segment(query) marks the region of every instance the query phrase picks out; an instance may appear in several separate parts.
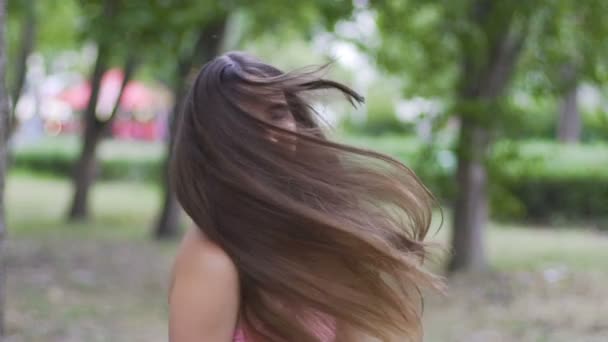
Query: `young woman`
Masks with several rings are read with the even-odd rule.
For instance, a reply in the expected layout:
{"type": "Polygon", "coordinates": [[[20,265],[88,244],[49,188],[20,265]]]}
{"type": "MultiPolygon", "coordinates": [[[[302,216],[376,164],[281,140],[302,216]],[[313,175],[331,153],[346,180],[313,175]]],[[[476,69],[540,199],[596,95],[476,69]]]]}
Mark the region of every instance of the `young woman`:
{"type": "Polygon", "coordinates": [[[205,65],[198,75],[187,98],[179,121],[172,164],[172,182],[181,204],[195,225],[185,236],[176,259],[170,297],[170,337],[172,342],[300,342],[361,341],[371,338],[381,341],[412,341],[421,339],[421,287],[436,286],[438,280],[420,267],[428,247],[422,242],[430,225],[432,197],[410,169],[387,156],[329,141],[323,135],[314,110],[305,97],[312,91],[334,89],[344,94],[351,103],[363,102],[362,97],[342,84],[321,78],[319,71],[285,73],[246,54],[233,52],[218,57],[205,65]]]}

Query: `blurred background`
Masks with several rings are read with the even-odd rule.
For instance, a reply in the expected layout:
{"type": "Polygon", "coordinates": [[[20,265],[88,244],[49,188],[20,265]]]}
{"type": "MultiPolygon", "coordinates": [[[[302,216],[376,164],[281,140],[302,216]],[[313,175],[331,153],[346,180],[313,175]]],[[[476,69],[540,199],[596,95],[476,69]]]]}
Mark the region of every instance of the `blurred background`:
{"type": "Polygon", "coordinates": [[[425,301],[425,341],[604,341],[608,340],[608,47],[607,0],[546,0],[524,1],[492,0],[249,0],[1,0],[5,40],[0,52],[7,89],[0,90],[1,112],[10,118],[0,152],[6,156],[4,198],[2,263],[4,341],[167,341],[167,288],[172,257],[187,222],[166,182],[166,164],[173,122],[193,75],[206,61],[228,50],[243,50],[285,70],[333,61],[330,76],[351,86],[366,97],[367,104],[355,110],[334,95],[321,96],[315,105],[322,114],[334,139],[392,155],[413,169],[438,198],[444,210],[442,227],[439,210],[429,238],[443,245],[430,267],[448,278],[447,295],[430,294],[425,301]]]}

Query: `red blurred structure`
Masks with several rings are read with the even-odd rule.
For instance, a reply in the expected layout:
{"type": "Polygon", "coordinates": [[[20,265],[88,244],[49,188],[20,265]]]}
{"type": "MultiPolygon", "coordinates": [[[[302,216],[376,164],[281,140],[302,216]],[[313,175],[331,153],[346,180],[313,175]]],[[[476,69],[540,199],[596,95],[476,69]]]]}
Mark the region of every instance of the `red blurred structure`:
{"type": "MultiPolygon", "coordinates": [[[[158,115],[165,107],[162,91],[153,89],[138,81],[129,81],[120,100],[118,115],[113,124],[112,135],[117,138],[130,139],[155,140],[161,138],[165,130],[165,123],[158,115]]],[[[118,97],[124,73],[118,69],[111,69],[103,76],[97,108],[98,115],[102,116],[110,114],[118,97]]],[[[59,94],[57,98],[66,103],[75,111],[83,111],[87,106],[91,92],[91,87],[88,81],[67,89],[59,94]]],[[[72,132],[80,126],[75,122],[65,123],[65,132],[72,132]]]]}
{"type": "Polygon", "coordinates": [[[122,139],[132,139],[152,141],[157,140],[163,136],[162,126],[158,124],[158,120],[154,120],[147,122],[135,122],[132,120],[122,119],[118,119],[113,123],[112,130],[112,135],[117,138],[122,139]]]}
{"type": "MultiPolygon", "coordinates": [[[[144,110],[148,109],[154,102],[155,93],[141,82],[137,81],[130,81],[126,87],[120,103],[120,109],[123,111],[129,111],[144,110]]],[[[110,102],[112,106],[118,96],[123,77],[123,72],[118,69],[111,69],[103,76],[100,93],[100,97],[101,107],[110,102]]],[[[91,87],[88,81],[70,88],[59,94],[58,98],[69,104],[75,110],[80,111],[86,109],[91,92],[91,87]]]]}

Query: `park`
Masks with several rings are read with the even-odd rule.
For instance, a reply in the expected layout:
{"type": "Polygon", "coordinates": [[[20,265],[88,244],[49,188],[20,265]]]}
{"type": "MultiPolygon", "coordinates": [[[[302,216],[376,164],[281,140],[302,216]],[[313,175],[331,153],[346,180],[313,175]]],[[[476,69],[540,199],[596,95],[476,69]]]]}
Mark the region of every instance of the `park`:
{"type": "Polygon", "coordinates": [[[608,3],[601,0],[577,2],[571,0],[520,2],[496,0],[278,1],[136,1],[116,0],[64,1],[0,0],[0,233],[0,339],[8,341],[167,341],[167,295],[171,269],[181,236],[192,223],[179,204],[168,175],[176,121],[196,73],[205,63],[228,51],[244,51],[287,71],[326,64],[328,77],[343,82],[365,96],[365,104],[354,108],[332,91],[314,94],[314,105],[330,140],[389,155],[409,167],[434,195],[433,219],[427,239],[433,246],[425,267],[445,279],[446,291],[424,293],[423,318],[424,341],[492,342],[513,341],[605,341],[608,336],[608,65],[608,23],[601,14],[608,12],[608,3]]]}

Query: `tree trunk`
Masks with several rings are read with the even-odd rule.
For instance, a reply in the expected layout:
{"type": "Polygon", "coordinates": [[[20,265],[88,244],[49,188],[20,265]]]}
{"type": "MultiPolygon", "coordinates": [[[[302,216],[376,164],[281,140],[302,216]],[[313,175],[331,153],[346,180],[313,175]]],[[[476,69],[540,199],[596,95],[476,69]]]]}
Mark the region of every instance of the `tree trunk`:
{"type": "Polygon", "coordinates": [[[581,121],[578,106],[577,96],[578,84],[576,77],[576,69],[573,64],[569,64],[564,67],[563,76],[565,87],[560,110],[557,126],[557,137],[558,141],[566,143],[575,143],[580,140],[581,128],[581,121]]]}
{"type": "Polygon", "coordinates": [[[482,270],[486,267],[485,238],[485,227],[488,215],[487,182],[487,174],[485,164],[486,151],[489,143],[489,138],[487,129],[462,120],[461,124],[458,151],[458,163],[456,179],[458,189],[454,209],[454,233],[452,239],[453,256],[449,267],[452,271],[461,269],[474,270],[482,270]]]}
{"type": "Polygon", "coordinates": [[[172,191],[167,191],[168,188],[171,189],[171,185],[166,178],[163,185],[164,190],[163,197],[163,206],[156,225],[155,236],[158,239],[171,239],[177,237],[181,230],[180,225],[181,208],[174,192],[172,191]]]}
{"type": "Polygon", "coordinates": [[[70,219],[75,220],[84,220],[88,218],[88,205],[89,191],[94,181],[97,170],[97,163],[96,156],[97,146],[110,126],[118,112],[124,92],[136,69],[136,60],[133,53],[128,55],[123,71],[123,77],[117,98],[109,118],[104,121],[100,121],[95,115],[91,117],[87,115],[87,120],[83,138],[83,148],[77,166],[75,177],[75,193],[70,214],[70,219]]]}
{"type": "Polygon", "coordinates": [[[84,116],[84,120],[85,125],[83,133],[83,143],[80,155],[75,167],[73,176],[74,194],[68,219],[73,221],[80,220],[85,220],[89,217],[88,210],[88,193],[95,176],[96,168],[95,155],[97,144],[102,134],[102,128],[96,116],[96,111],[102,79],[104,74],[107,69],[107,52],[104,45],[100,45],[93,72],[90,83],[91,85],[91,92],[87,107],[84,116]]]}
{"type": "Polygon", "coordinates": [[[581,121],[577,103],[577,87],[572,87],[565,95],[562,101],[559,118],[558,127],[558,141],[566,143],[575,143],[580,140],[581,128],[581,121]]]}
{"type": "MultiPolygon", "coordinates": [[[[485,165],[487,152],[491,146],[492,127],[487,110],[499,111],[499,108],[488,108],[486,104],[491,103],[493,107],[498,106],[498,99],[503,95],[511,78],[526,36],[525,32],[514,30],[507,25],[502,33],[493,36],[495,40],[483,54],[487,56],[485,62],[479,63],[479,55],[475,55],[475,51],[465,51],[462,69],[463,81],[459,92],[460,101],[471,106],[463,106],[463,112],[459,113],[461,126],[458,145],[456,182],[457,188],[452,236],[452,257],[448,266],[448,271],[483,271],[487,265],[485,250],[485,228],[488,218],[488,197],[487,190],[488,178],[485,165]]],[[[487,21],[487,16],[493,5],[491,1],[479,0],[475,19],[480,22],[487,21]]]]}
{"type": "Polygon", "coordinates": [[[13,105],[11,111],[10,120],[11,124],[7,133],[7,138],[11,137],[17,125],[15,114],[15,109],[22,92],[24,85],[27,72],[27,60],[29,56],[33,51],[36,33],[36,20],[35,5],[32,0],[27,0],[27,5],[25,6],[26,16],[22,24],[20,40],[21,44],[16,61],[16,65],[15,70],[16,72],[11,96],[13,105]]]}
{"type": "Polygon", "coordinates": [[[102,135],[102,130],[94,124],[87,124],[83,138],[83,145],[79,159],[76,165],[73,182],[75,191],[69,216],[69,220],[76,221],[88,219],[89,213],[88,207],[89,191],[94,180],[97,171],[96,152],[97,147],[102,135]]]}
{"type": "Polygon", "coordinates": [[[6,65],[5,21],[6,9],[5,0],[0,0],[0,341],[5,332],[4,325],[5,294],[6,272],[4,242],[6,237],[4,192],[5,188],[6,164],[6,156],[7,152],[6,137],[8,133],[9,115],[10,112],[8,95],[5,87],[6,65]]]}
{"type": "Polygon", "coordinates": [[[193,51],[187,56],[181,59],[176,69],[176,77],[174,89],[175,104],[169,119],[169,136],[167,140],[167,150],[163,164],[163,202],[161,211],[154,228],[154,236],[158,239],[165,239],[174,238],[178,236],[180,232],[180,223],[181,209],[170,182],[169,165],[172,154],[177,123],[182,109],[182,103],[188,86],[187,81],[187,77],[192,68],[196,65],[196,60],[205,63],[210,60],[218,54],[223,40],[227,18],[228,17],[224,17],[219,20],[207,26],[200,32],[198,40],[193,51]]]}
{"type": "Polygon", "coordinates": [[[169,129],[166,148],[165,157],[162,165],[163,171],[162,176],[163,202],[161,210],[154,227],[154,236],[158,239],[169,239],[177,237],[179,234],[180,218],[181,212],[179,204],[171,186],[170,179],[169,168],[170,160],[174,143],[174,137],[176,129],[177,119],[181,111],[183,99],[185,95],[187,86],[186,81],[188,73],[193,63],[189,62],[179,62],[176,71],[176,78],[173,91],[174,99],[174,104],[168,120],[169,129]]]}
{"type": "Polygon", "coordinates": [[[134,74],[137,67],[137,61],[134,53],[130,52],[126,59],[125,65],[123,69],[123,78],[120,87],[118,95],[115,102],[111,113],[109,118],[103,122],[106,126],[110,126],[117,114],[120,107],[120,104],[126,88],[128,84],[131,80],[134,74]]]}

